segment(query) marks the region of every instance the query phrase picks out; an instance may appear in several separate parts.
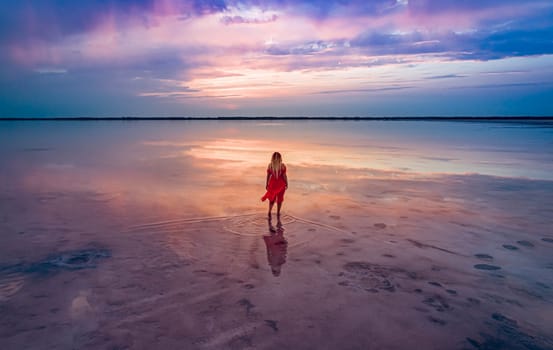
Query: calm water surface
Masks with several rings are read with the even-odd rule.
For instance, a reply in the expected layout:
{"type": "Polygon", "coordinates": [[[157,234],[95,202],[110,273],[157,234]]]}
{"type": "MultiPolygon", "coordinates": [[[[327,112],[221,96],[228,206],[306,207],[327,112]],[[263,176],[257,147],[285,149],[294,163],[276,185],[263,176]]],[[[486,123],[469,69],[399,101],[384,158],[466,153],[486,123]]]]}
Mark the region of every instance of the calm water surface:
{"type": "Polygon", "coordinates": [[[43,192],[88,191],[121,196],[133,201],[180,203],[189,211],[215,215],[259,208],[258,198],[264,187],[264,171],[272,152],[280,151],[289,167],[292,193],[307,193],[314,190],[337,190],[346,191],[349,179],[368,178],[372,179],[415,178],[448,174],[475,174],[541,180],[553,180],[553,123],[503,123],[351,121],[158,121],[126,122],[121,121],[93,122],[0,122],[0,174],[3,186],[43,192]]]}
{"type": "Polygon", "coordinates": [[[280,150],[290,165],[314,166],[327,165],[340,167],[429,174],[436,173],[458,174],[471,173],[511,177],[526,177],[536,179],[553,179],[553,123],[486,123],[403,121],[286,121],[264,122],[240,121],[146,121],[138,122],[0,122],[0,143],[3,168],[25,163],[48,167],[74,167],[93,166],[100,168],[115,165],[131,165],[147,159],[172,157],[189,160],[211,160],[220,166],[264,166],[271,151],[280,150]]]}
{"type": "Polygon", "coordinates": [[[283,349],[326,349],[349,348],[405,349],[415,344],[424,349],[552,349],[553,303],[552,255],[553,243],[553,125],[549,123],[526,123],[283,121],[245,121],[37,122],[0,122],[0,349],[45,348],[283,349]],[[281,151],[288,168],[289,184],[281,220],[266,220],[266,204],[259,201],[264,191],[265,169],[273,151],[281,151]]]}

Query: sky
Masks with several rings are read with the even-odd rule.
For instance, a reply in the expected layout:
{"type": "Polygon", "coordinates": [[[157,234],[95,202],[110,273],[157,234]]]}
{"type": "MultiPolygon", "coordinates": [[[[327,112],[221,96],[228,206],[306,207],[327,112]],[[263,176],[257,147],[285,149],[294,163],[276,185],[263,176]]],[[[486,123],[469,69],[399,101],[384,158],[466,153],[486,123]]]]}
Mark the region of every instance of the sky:
{"type": "Polygon", "coordinates": [[[376,116],[553,116],[553,0],[267,0],[119,0],[76,1],[72,0],[0,0],[0,117],[111,116],[376,116]]]}

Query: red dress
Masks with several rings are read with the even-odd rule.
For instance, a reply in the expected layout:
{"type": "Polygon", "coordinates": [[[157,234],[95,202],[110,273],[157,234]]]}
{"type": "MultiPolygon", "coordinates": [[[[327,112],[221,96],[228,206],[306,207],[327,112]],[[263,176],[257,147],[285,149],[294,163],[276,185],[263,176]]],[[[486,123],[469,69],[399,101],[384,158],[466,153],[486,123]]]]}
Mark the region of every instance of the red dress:
{"type": "Polygon", "coordinates": [[[286,189],[286,183],[284,177],[286,174],[286,168],[283,164],[277,176],[269,166],[267,172],[270,176],[267,188],[267,192],[265,194],[261,199],[264,202],[267,198],[271,202],[277,201],[277,203],[283,203],[284,193],[286,189]]]}

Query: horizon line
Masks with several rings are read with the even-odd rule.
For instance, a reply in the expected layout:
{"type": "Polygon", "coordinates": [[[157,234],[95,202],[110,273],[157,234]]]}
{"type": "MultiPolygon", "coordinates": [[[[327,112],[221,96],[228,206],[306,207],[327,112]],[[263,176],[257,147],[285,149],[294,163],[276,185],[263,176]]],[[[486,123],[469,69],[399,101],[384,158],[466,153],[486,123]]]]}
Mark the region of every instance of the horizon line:
{"type": "Polygon", "coordinates": [[[155,120],[162,121],[192,121],[196,120],[200,121],[209,120],[219,121],[248,120],[341,120],[364,121],[553,121],[553,116],[425,116],[401,117],[397,116],[391,117],[375,117],[347,116],[340,117],[316,116],[291,116],[287,117],[281,116],[261,116],[257,117],[245,116],[218,116],[208,117],[204,116],[190,117],[140,117],[122,116],[120,117],[0,117],[0,121],[151,121],[155,120]]]}

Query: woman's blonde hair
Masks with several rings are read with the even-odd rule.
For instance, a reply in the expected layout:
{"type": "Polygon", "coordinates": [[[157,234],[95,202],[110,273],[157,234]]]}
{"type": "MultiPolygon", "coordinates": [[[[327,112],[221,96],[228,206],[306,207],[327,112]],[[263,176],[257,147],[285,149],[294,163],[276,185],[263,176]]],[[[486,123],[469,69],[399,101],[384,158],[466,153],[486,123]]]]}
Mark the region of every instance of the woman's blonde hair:
{"type": "Polygon", "coordinates": [[[281,154],[278,152],[274,152],[271,158],[271,163],[269,164],[269,168],[271,169],[273,174],[278,178],[280,174],[282,167],[283,167],[282,158],[281,154]]]}

